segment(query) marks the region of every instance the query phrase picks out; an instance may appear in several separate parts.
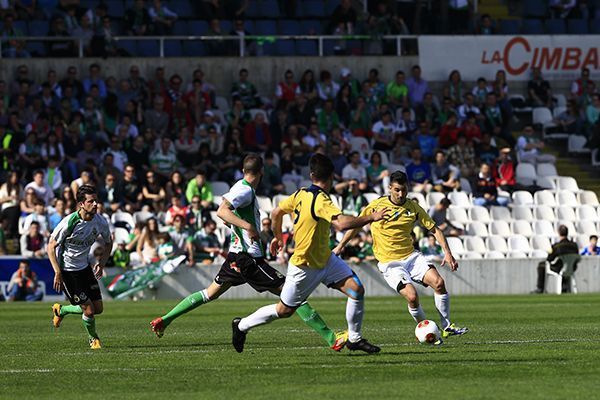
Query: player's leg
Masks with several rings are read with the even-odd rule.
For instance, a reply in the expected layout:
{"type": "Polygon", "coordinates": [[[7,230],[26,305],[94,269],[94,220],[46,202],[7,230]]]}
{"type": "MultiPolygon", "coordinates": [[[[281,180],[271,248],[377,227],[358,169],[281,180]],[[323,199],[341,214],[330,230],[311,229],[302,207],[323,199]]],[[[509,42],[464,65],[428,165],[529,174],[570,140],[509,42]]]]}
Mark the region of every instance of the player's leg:
{"type": "Polygon", "coordinates": [[[413,318],[416,323],[420,322],[426,319],[426,316],[420,304],[419,297],[415,287],[412,283],[401,283],[398,287],[398,293],[403,296],[406,300],[408,305],[408,310],[410,314],[413,318]]]}
{"type": "Polygon", "coordinates": [[[82,291],[81,287],[85,269],[84,271],[63,271],[63,280],[62,289],[71,304],[67,305],[62,305],[59,303],[54,303],[52,307],[53,321],[53,325],[55,328],[59,328],[64,317],[70,314],[82,315],[83,311],[80,305],[82,301],[79,295],[82,291]]]}
{"type": "Polygon", "coordinates": [[[342,259],[332,254],[328,261],[323,279],[323,283],[330,287],[337,289],[347,295],[346,314],[346,318],[348,326],[348,340],[346,347],[352,350],[361,350],[370,353],[376,353],[380,351],[380,348],[371,344],[362,337],[362,324],[364,312],[364,299],[365,289],[358,277],[342,259]]]}
{"type": "Polygon", "coordinates": [[[232,286],[228,283],[219,284],[213,281],[208,287],[200,291],[191,294],[181,301],[166,314],[151,321],[151,329],[159,338],[163,336],[165,330],[170,324],[174,320],[182,315],[195,309],[200,306],[218,298],[221,295],[227,291],[232,286]]]}
{"type": "Polygon", "coordinates": [[[468,328],[464,327],[458,327],[450,321],[450,298],[445,286],[445,282],[435,267],[429,267],[423,276],[422,281],[425,285],[430,286],[434,291],[434,299],[436,308],[440,316],[440,319],[443,337],[447,337],[453,335],[461,335],[468,332],[468,328]]]}
{"type": "Polygon", "coordinates": [[[412,257],[407,260],[395,261],[388,263],[382,263],[378,264],[378,268],[382,273],[384,278],[390,287],[397,292],[407,300],[408,310],[410,314],[417,323],[427,318],[419,302],[418,294],[413,284],[410,274],[406,269],[406,266],[412,261],[412,257]]]}

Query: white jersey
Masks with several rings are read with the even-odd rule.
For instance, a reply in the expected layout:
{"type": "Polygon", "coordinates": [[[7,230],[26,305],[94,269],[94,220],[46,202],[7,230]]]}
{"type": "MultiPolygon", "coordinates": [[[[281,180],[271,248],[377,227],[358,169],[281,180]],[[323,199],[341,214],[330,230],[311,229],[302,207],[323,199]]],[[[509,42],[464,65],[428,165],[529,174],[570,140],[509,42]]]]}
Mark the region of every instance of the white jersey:
{"type": "Polygon", "coordinates": [[[73,212],[60,221],[52,233],[51,238],[57,242],[57,259],[62,270],[69,271],[76,271],[84,269],[88,266],[88,255],[91,247],[95,242],[99,234],[105,242],[111,241],[111,236],[108,224],[104,218],[97,214],[90,221],[86,221],[81,218],[78,212],[73,212]]]}
{"type": "MultiPolygon", "coordinates": [[[[242,179],[234,184],[228,193],[222,196],[234,207],[234,213],[239,217],[253,225],[257,232],[259,232],[260,222],[260,213],[254,190],[250,184],[244,179],[242,179]]],[[[233,226],[229,251],[235,253],[246,252],[251,256],[256,258],[265,256],[260,240],[255,242],[251,241],[246,230],[233,226]]]]}

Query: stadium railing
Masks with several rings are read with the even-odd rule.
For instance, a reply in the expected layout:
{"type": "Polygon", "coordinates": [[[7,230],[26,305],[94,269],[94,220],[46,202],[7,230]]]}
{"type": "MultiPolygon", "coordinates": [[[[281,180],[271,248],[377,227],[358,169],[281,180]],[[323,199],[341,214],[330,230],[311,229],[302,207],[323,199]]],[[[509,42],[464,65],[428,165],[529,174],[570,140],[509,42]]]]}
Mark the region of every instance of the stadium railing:
{"type": "MultiPolygon", "coordinates": [[[[380,36],[360,35],[258,35],[236,36],[193,36],[187,35],[183,36],[113,36],[112,38],[116,43],[129,41],[142,42],[158,42],[158,52],[157,57],[165,58],[165,42],[179,41],[186,42],[200,41],[206,44],[215,41],[227,41],[239,46],[239,57],[248,57],[248,41],[255,43],[261,48],[282,41],[296,41],[301,40],[316,43],[316,56],[323,56],[330,50],[335,51],[334,47],[338,44],[346,42],[350,45],[357,43],[363,44],[369,42],[384,40],[395,44],[396,55],[402,55],[408,46],[418,55],[417,43],[418,35],[384,35],[380,36]]],[[[9,40],[24,42],[77,42],[77,58],[85,58],[84,43],[86,39],[67,36],[24,36],[9,40]]],[[[5,49],[8,39],[1,39],[0,44],[0,59],[5,49]]]]}

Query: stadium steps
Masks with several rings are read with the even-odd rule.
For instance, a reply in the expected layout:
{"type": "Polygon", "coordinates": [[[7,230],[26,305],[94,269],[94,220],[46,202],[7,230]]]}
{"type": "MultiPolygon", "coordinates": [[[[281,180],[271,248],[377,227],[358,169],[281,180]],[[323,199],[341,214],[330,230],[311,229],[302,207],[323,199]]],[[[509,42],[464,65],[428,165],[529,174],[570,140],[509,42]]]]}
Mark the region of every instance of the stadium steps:
{"type": "Polygon", "coordinates": [[[513,19],[518,17],[511,16],[506,5],[500,0],[480,0],[478,6],[478,11],[479,15],[488,14],[492,16],[492,18],[496,20],[501,19],[513,19]]]}
{"type": "Polygon", "coordinates": [[[560,176],[570,176],[576,179],[580,189],[594,191],[600,199],[600,172],[598,169],[591,166],[589,155],[582,157],[576,157],[567,154],[564,146],[559,146],[560,142],[558,142],[546,147],[545,152],[555,155],[557,157],[556,166],[557,171],[560,176]]]}

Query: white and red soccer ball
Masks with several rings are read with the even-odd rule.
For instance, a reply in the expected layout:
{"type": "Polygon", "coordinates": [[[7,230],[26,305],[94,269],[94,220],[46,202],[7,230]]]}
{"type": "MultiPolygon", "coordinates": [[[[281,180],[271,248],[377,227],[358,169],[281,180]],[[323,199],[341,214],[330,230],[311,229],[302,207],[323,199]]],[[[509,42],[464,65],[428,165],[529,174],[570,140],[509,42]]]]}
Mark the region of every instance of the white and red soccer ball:
{"type": "Polygon", "coordinates": [[[427,344],[431,345],[440,339],[441,335],[440,331],[436,323],[430,320],[423,320],[416,325],[415,331],[415,335],[419,342],[423,344],[427,344]]]}

